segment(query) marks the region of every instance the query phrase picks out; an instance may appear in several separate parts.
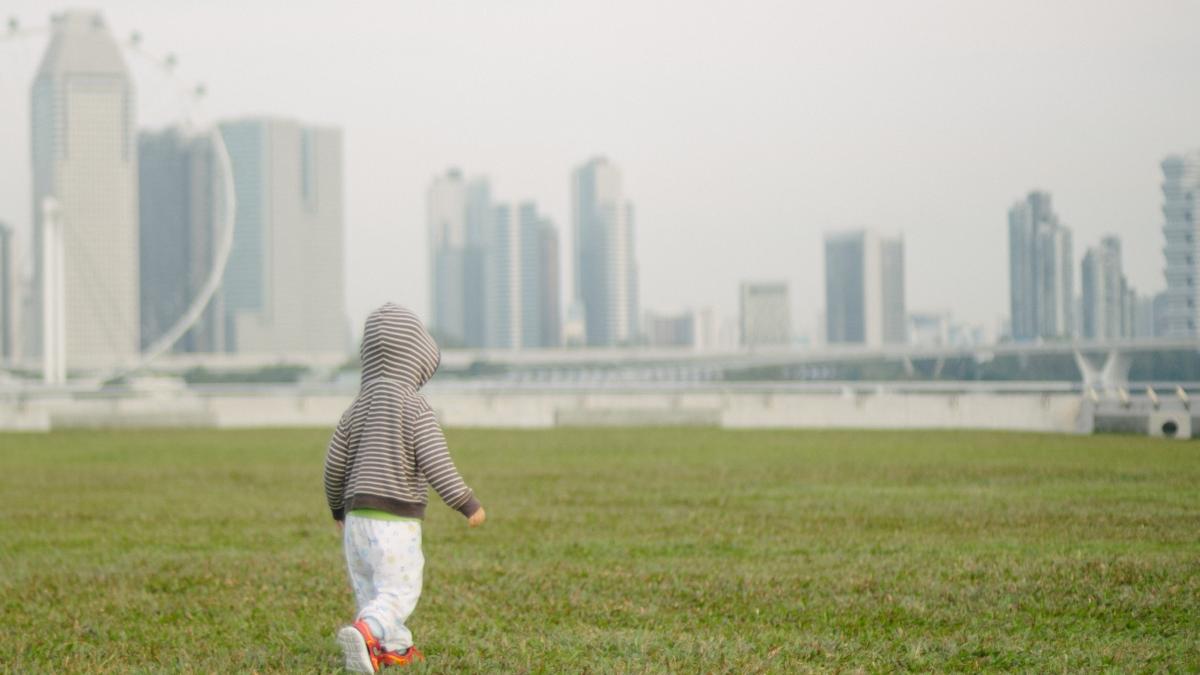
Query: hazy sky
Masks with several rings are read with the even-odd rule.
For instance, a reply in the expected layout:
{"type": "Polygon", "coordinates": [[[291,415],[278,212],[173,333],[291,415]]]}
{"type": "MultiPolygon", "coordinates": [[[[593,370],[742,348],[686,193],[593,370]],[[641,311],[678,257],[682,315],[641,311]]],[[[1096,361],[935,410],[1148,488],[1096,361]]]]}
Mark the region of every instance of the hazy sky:
{"type": "MultiPolygon", "coordinates": [[[[1162,289],[1160,161],[1165,154],[1200,147],[1200,3],[1180,1],[830,2],[621,1],[505,1],[339,2],[115,0],[99,4],[119,37],[140,30],[148,49],[179,54],[182,76],[208,84],[211,117],[275,113],[345,129],[348,307],[356,323],[374,305],[391,298],[426,311],[427,287],[424,193],[433,175],[452,165],[490,176],[499,199],[534,199],[555,219],[569,243],[568,173],[591,154],[603,153],[619,164],[636,211],[643,308],[712,307],[728,317],[736,313],[737,283],[746,278],[790,281],[798,327],[812,332],[823,300],[822,232],[860,225],[905,234],[909,309],[944,309],[991,328],[1008,309],[1006,210],[1031,187],[1051,190],[1059,216],[1074,230],[1076,260],[1106,232],[1122,236],[1127,276],[1140,291],[1162,289]]],[[[0,219],[29,226],[27,92],[42,40],[0,43],[0,219]]],[[[45,25],[52,6],[44,0],[7,0],[3,10],[29,25],[45,25]]],[[[175,99],[161,82],[143,84],[138,93],[150,106],[175,99]]]]}

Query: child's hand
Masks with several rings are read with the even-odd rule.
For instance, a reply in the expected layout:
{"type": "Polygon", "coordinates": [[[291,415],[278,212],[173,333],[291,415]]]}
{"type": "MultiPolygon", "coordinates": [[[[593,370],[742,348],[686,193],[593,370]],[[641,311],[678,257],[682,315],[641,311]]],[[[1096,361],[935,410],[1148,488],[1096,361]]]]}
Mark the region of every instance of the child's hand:
{"type": "Polygon", "coordinates": [[[339,534],[343,533],[344,527],[344,521],[335,521],[336,523],[337,529],[339,534]]]}
{"type": "Polygon", "coordinates": [[[484,509],[481,507],[468,518],[468,527],[476,527],[484,523],[486,519],[486,514],[484,509]]]}

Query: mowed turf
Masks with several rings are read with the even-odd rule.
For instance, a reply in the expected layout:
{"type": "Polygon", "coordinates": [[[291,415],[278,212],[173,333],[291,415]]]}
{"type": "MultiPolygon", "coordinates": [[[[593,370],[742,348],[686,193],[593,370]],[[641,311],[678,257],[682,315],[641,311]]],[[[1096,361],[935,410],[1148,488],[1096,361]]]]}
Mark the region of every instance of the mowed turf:
{"type": "MultiPolygon", "coordinates": [[[[458,464],[489,512],[488,524],[476,531],[434,498],[425,528],[426,589],[410,625],[428,657],[423,672],[723,672],[1019,670],[1041,672],[1112,670],[1193,671],[1200,667],[1200,444],[1127,437],[1080,437],[961,432],[798,432],[695,429],[605,429],[538,431],[451,430],[449,438],[458,464]]],[[[329,672],[341,666],[332,634],[353,613],[339,542],[321,494],[321,463],[328,430],[83,432],[0,436],[0,667],[10,672],[173,671],[210,672],[329,672]]]]}

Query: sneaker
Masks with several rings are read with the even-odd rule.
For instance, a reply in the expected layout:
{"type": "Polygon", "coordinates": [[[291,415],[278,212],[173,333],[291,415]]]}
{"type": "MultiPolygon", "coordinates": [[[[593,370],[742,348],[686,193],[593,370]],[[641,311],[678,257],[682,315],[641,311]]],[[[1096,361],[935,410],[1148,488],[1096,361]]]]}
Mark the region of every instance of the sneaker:
{"type": "Polygon", "coordinates": [[[384,651],[380,653],[379,662],[382,666],[404,666],[415,662],[424,661],[424,655],[414,646],[410,646],[405,652],[391,651],[384,651]]]}
{"type": "Polygon", "coordinates": [[[337,640],[343,651],[345,659],[344,668],[350,672],[369,673],[378,672],[382,649],[378,640],[374,637],[365,621],[360,620],[351,626],[345,626],[337,633],[337,640]]]}

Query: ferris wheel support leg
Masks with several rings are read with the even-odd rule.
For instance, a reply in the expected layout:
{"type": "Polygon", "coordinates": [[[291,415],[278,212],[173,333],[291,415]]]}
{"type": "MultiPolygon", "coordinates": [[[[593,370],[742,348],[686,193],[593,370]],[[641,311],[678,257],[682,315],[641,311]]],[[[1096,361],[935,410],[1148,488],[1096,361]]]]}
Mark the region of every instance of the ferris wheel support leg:
{"type": "Polygon", "coordinates": [[[63,384],[66,380],[65,344],[64,259],[61,213],[56,200],[48,196],[42,203],[42,327],[43,379],[46,384],[52,385],[63,384]]]}

